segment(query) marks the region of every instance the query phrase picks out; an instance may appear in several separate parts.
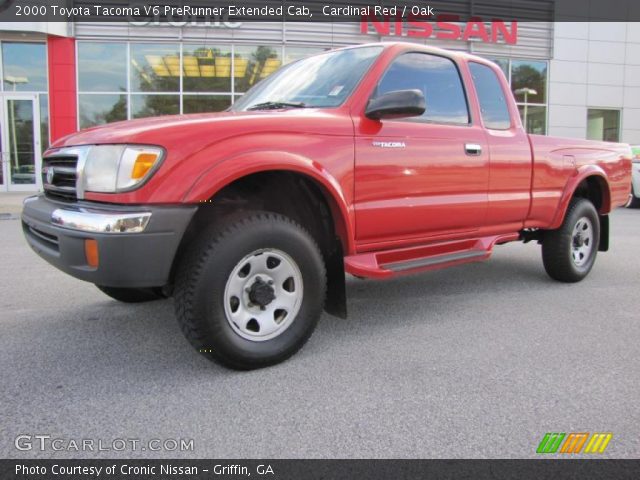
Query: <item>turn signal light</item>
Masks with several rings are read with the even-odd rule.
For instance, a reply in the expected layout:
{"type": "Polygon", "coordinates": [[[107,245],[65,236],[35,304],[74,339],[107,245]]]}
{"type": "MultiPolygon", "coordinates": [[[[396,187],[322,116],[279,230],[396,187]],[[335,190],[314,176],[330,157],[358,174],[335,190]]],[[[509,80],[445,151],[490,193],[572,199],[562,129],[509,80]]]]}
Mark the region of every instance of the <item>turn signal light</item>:
{"type": "Polygon", "coordinates": [[[132,170],[131,177],[133,179],[140,179],[144,177],[155,164],[158,158],[158,155],[153,153],[140,153],[137,157],[132,170]]]}
{"type": "Polygon", "coordinates": [[[99,265],[99,259],[98,244],[95,239],[86,239],[84,243],[85,243],[85,255],[87,263],[90,267],[97,268],[99,265]]]}

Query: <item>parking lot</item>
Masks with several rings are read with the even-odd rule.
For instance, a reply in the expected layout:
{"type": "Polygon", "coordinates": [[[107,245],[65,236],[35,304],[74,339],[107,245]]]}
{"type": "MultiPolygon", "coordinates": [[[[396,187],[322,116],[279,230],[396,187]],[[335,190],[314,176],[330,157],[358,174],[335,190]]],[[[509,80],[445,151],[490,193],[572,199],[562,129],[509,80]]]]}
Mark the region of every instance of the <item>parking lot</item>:
{"type": "Polygon", "coordinates": [[[146,457],[189,458],[379,458],[532,457],[545,432],[613,432],[605,457],[639,457],[640,448],[640,210],[617,210],[612,216],[611,252],[599,255],[593,273],[581,284],[565,285],[551,281],[544,272],[537,244],[499,246],[491,261],[383,282],[348,279],[349,320],[324,315],[314,336],[300,353],[280,366],[247,373],[232,372],[209,362],[190,347],[174,321],[172,300],[139,305],[118,304],[93,287],[56,271],[27,248],[17,219],[0,219],[0,370],[0,458],[115,458],[146,457]],[[193,451],[80,451],[18,451],[13,444],[19,434],[43,434],[68,439],[193,439],[193,451]]]}

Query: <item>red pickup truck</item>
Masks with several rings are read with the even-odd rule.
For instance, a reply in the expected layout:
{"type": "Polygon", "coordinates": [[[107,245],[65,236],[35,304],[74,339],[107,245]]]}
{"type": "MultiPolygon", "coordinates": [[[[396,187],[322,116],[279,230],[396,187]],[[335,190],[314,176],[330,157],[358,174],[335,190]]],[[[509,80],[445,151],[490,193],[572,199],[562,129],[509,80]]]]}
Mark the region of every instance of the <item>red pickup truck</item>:
{"type": "Polygon", "coordinates": [[[293,355],[310,338],[323,309],[337,316],[346,316],[345,274],[379,279],[485,260],[496,246],[510,241],[539,241],[545,269],[554,280],[576,283],[590,272],[598,251],[608,250],[610,211],[627,202],[630,189],[632,156],[628,145],[527,135],[506,80],[497,65],[476,56],[410,44],[371,44],[336,50],[291,63],[254,87],[226,112],[129,121],[86,130],[58,141],[44,156],[44,194],[26,199],[22,217],[24,234],[31,247],[47,261],[72,276],[92,283],[114,299],[132,303],[173,295],[177,318],[186,337],[201,353],[234,369],[250,369],[275,364],[293,355]]]}

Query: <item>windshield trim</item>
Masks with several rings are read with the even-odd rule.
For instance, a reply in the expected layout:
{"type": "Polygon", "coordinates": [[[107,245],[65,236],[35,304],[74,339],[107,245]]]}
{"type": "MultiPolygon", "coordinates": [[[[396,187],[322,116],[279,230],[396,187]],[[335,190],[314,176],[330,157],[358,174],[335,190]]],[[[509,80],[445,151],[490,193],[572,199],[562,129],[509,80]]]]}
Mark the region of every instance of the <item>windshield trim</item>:
{"type": "MultiPolygon", "coordinates": [[[[322,52],[297,60],[286,65],[276,72],[277,73],[289,68],[298,63],[316,57],[342,51],[364,48],[378,48],[379,52],[354,86],[350,94],[346,96],[342,102],[336,105],[325,106],[307,105],[304,109],[337,109],[343,107],[353,96],[358,90],[361,84],[375,66],[379,61],[386,47],[381,41],[377,43],[373,43],[346,47],[322,52]]],[[[230,112],[240,113],[243,112],[257,112],[266,110],[253,110],[245,108],[241,109],[235,109],[236,102],[229,109],[230,112]]],[[[260,85],[264,81],[266,81],[270,78],[268,77],[255,85],[241,96],[238,100],[242,99],[245,95],[249,94],[252,90],[260,85]]],[[[289,110],[289,107],[282,107],[283,110],[289,110]]],[[[271,112],[276,111],[274,108],[271,112]]]]}

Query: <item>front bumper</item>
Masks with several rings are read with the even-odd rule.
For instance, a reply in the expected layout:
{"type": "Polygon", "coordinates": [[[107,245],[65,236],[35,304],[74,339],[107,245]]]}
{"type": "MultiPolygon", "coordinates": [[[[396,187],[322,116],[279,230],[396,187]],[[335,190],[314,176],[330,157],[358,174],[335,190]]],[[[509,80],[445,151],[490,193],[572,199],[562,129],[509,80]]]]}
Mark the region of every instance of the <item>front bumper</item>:
{"type": "Polygon", "coordinates": [[[107,205],[89,202],[81,202],[70,204],[56,202],[39,195],[25,200],[22,216],[22,225],[25,236],[32,249],[47,261],[59,269],[79,279],[103,286],[128,288],[159,287],[168,283],[174,258],[185,231],[197,209],[195,206],[143,206],[107,205]],[[85,253],[85,242],[88,238],[97,241],[99,263],[97,267],[90,266],[85,253]]]}

